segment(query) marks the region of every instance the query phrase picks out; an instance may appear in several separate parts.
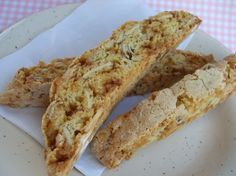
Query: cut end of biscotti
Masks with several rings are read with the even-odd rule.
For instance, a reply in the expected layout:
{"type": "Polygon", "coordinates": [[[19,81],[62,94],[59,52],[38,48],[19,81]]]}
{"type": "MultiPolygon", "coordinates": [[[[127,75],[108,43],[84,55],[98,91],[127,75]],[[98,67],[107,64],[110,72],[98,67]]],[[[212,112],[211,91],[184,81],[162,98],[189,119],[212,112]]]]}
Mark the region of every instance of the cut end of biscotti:
{"type": "Polygon", "coordinates": [[[15,90],[9,90],[5,91],[6,92],[0,94],[0,104],[3,105],[7,105],[13,107],[17,107],[18,105],[18,103],[16,103],[17,98],[17,94],[15,90]]]}
{"type": "Polygon", "coordinates": [[[70,63],[72,62],[73,58],[66,58],[62,59],[56,59],[52,60],[49,64],[47,64],[41,61],[35,66],[27,68],[22,68],[17,71],[13,79],[7,87],[5,91],[0,94],[0,104],[7,105],[13,107],[25,107],[29,106],[38,107],[47,107],[49,103],[49,89],[53,80],[57,77],[62,76],[67,69],[70,63]]]}

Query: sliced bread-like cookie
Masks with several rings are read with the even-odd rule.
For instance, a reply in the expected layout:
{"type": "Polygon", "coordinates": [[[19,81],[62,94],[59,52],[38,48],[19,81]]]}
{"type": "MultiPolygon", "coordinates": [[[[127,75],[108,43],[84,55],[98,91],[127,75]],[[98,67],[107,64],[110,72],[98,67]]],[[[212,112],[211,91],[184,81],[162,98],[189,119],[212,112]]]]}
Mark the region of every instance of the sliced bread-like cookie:
{"type": "Polygon", "coordinates": [[[150,97],[142,101],[134,108],[129,112],[118,117],[105,127],[99,131],[94,138],[92,144],[92,149],[99,161],[101,161],[106,167],[111,168],[118,166],[123,160],[129,159],[134,152],[141,147],[154,141],[162,139],[168,136],[175,131],[193,120],[201,116],[211,109],[215,108],[220,103],[223,101],[236,90],[236,54],[228,57],[223,61],[216,63],[206,65],[192,74],[187,75],[181,80],[169,88],[164,89],[160,91],[153,92],[150,97]]]}

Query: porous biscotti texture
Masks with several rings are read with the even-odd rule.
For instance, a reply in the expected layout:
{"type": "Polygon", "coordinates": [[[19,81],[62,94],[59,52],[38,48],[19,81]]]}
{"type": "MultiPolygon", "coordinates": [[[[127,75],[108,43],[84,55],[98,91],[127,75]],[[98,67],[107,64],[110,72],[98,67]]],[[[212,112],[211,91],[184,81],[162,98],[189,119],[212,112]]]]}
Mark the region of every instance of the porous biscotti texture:
{"type": "Polygon", "coordinates": [[[174,48],[199,25],[200,21],[198,18],[186,12],[180,11],[175,11],[171,12],[164,12],[140,22],[127,22],[116,30],[109,39],[103,42],[95,48],[88,51],[73,61],[64,75],[60,78],[55,79],[52,84],[50,91],[50,96],[51,102],[43,117],[42,124],[42,129],[45,139],[46,151],[46,161],[49,175],[58,176],[67,175],[76,160],[81,154],[94,135],[96,131],[101,125],[110,113],[115,104],[131,90],[141,77],[147,73],[156,61],[170,50],[174,48]]]}
{"type": "Polygon", "coordinates": [[[62,76],[67,69],[69,65],[73,59],[71,58],[67,58],[63,59],[56,59],[48,64],[46,64],[42,61],[36,66],[28,68],[23,68],[19,69],[11,82],[8,86],[5,92],[0,94],[0,104],[9,105],[7,106],[16,107],[37,106],[46,107],[49,103],[49,91],[52,81],[57,77],[62,76]]]}
{"type": "Polygon", "coordinates": [[[171,86],[178,81],[183,78],[186,74],[190,74],[192,73],[206,64],[210,62],[213,62],[214,60],[212,55],[202,55],[188,51],[174,50],[173,50],[157,61],[153,67],[137,84],[131,91],[129,95],[141,95],[166,88],[171,86]]]}
{"type": "MultiPolygon", "coordinates": [[[[54,60],[48,64],[41,62],[36,66],[28,68],[23,68],[18,71],[8,87],[7,87],[6,91],[0,94],[0,104],[4,104],[13,107],[24,107],[28,106],[47,107],[49,103],[49,91],[52,82],[55,78],[63,75],[73,60],[73,58],[69,59],[58,59],[54,60]]],[[[193,73],[197,69],[209,62],[213,61],[212,55],[201,55],[193,52],[177,50],[173,50],[167,54],[162,58],[160,58],[154,66],[138,83],[132,90],[128,95],[141,95],[153,91],[162,89],[168,87],[176,82],[181,79],[185,75],[189,73],[193,73]]]]}
{"type": "Polygon", "coordinates": [[[128,159],[136,150],[145,145],[154,141],[162,139],[166,137],[182,126],[201,116],[211,109],[215,108],[219,103],[223,101],[236,90],[236,55],[232,55],[223,61],[216,63],[206,65],[192,74],[187,75],[181,80],[169,88],[158,91],[152,93],[149,98],[142,101],[133,109],[129,112],[120,116],[114,120],[104,128],[99,131],[95,136],[92,142],[92,149],[99,161],[101,161],[106,167],[111,168],[118,166],[123,160],[128,159]]]}

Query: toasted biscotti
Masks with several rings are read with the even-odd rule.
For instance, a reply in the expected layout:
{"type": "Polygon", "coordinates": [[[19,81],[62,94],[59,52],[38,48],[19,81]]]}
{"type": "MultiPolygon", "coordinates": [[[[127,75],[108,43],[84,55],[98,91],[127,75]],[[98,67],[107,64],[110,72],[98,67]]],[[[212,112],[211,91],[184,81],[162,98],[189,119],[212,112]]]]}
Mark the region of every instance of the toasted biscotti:
{"type": "MultiPolygon", "coordinates": [[[[51,86],[51,82],[57,77],[59,77],[63,75],[73,60],[73,58],[68,59],[57,59],[52,61],[48,64],[41,62],[36,66],[29,68],[23,68],[18,71],[9,86],[7,87],[6,91],[0,94],[0,104],[4,104],[13,107],[24,107],[28,106],[47,107],[49,103],[49,90],[51,86]]],[[[213,62],[213,57],[210,55],[201,55],[193,52],[177,50],[173,50],[157,61],[154,66],[138,83],[128,95],[141,95],[153,91],[162,89],[168,87],[176,82],[181,79],[185,75],[189,73],[193,73],[197,69],[209,62],[213,62]]]]}
{"type": "Polygon", "coordinates": [[[112,36],[105,41],[101,42],[97,47],[86,52],[72,62],[63,76],[54,80],[50,90],[50,103],[42,119],[42,129],[45,139],[45,152],[47,166],[49,175],[58,176],[67,175],[77,158],[80,157],[83,151],[91,140],[97,130],[108,116],[115,104],[125,96],[144,75],[148,72],[158,59],[164,55],[168,51],[174,48],[200,24],[200,20],[196,17],[186,12],[180,11],[175,11],[171,12],[164,12],[143,21],[139,22],[134,21],[126,23],[113,32],[112,36]]]}
{"type": "Polygon", "coordinates": [[[196,69],[200,68],[206,64],[210,62],[213,62],[214,60],[212,55],[202,55],[188,51],[174,50],[173,50],[157,61],[154,66],[137,84],[131,91],[128,95],[141,95],[166,88],[171,86],[178,81],[183,78],[186,74],[190,74],[194,72],[196,69]]]}
{"type": "Polygon", "coordinates": [[[141,147],[151,142],[165,138],[176,130],[195,119],[201,116],[211,109],[215,108],[220,103],[226,99],[231,94],[236,90],[236,55],[233,55],[220,62],[206,65],[192,74],[187,75],[181,80],[169,88],[158,91],[152,93],[149,98],[142,101],[132,110],[125,114],[120,116],[114,120],[104,128],[99,131],[94,138],[91,146],[93,152],[96,156],[106,167],[111,168],[118,166],[123,160],[129,159],[134,152],[141,147]]]}
{"type": "Polygon", "coordinates": [[[12,107],[16,107],[37,106],[46,107],[49,103],[49,91],[52,81],[57,77],[62,76],[67,69],[73,58],[67,58],[63,59],[56,59],[51,62],[48,65],[41,61],[38,65],[30,68],[22,68],[18,70],[14,78],[8,86],[5,92],[0,94],[0,104],[4,104],[12,107]]]}

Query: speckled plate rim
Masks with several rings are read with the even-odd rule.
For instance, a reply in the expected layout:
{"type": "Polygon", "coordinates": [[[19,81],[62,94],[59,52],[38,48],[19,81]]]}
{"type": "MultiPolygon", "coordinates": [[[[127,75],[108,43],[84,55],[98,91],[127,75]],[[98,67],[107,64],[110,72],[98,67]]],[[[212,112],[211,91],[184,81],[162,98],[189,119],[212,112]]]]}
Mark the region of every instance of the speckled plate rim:
{"type": "Polygon", "coordinates": [[[28,43],[35,37],[39,34],[48,29],[52,27],[56,24],[62,20],[72,12],[80,5],[83,3],[81,2],[77,2],[79,3],[75,3],[57,6],[58,7],[51,8],[35,13],[31,15],[27,16],[14,24],[5,29],[4,31],[0,33],[0,58],[1,58],[11,53],[12,53],[26,45],[28,43]]]}

